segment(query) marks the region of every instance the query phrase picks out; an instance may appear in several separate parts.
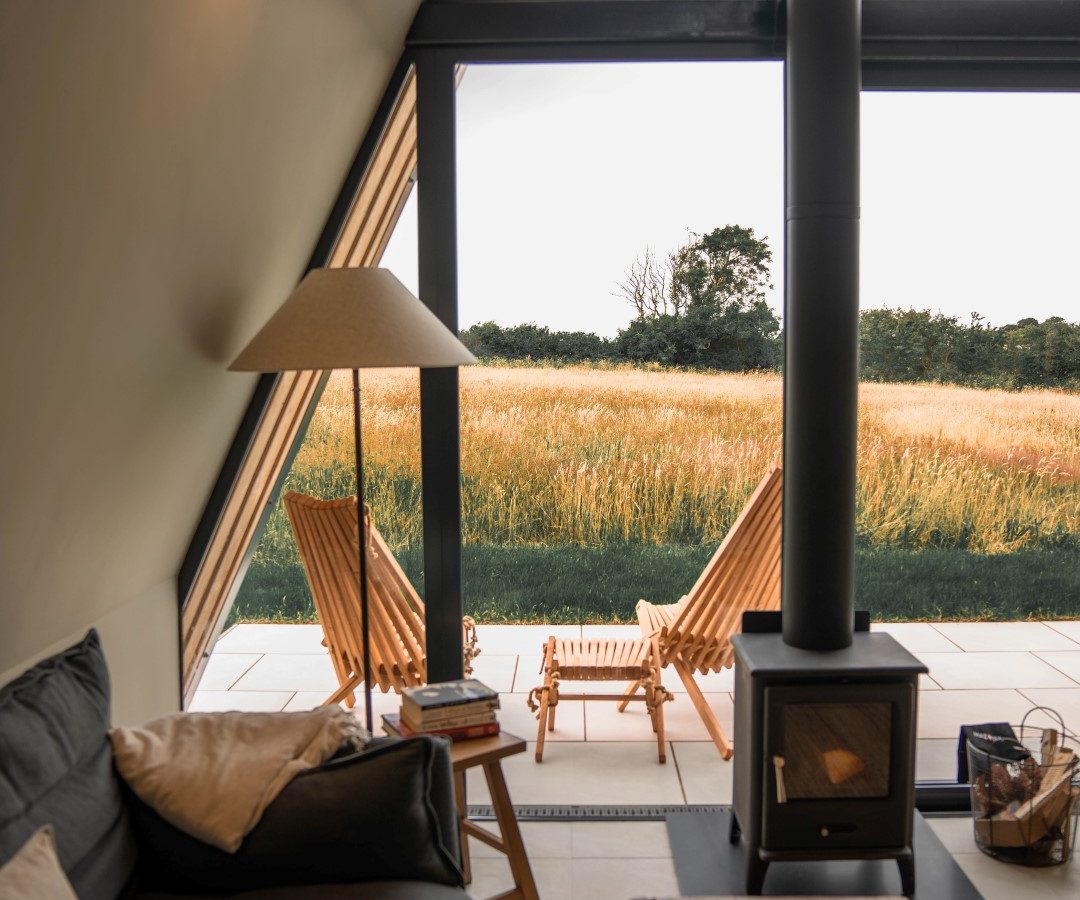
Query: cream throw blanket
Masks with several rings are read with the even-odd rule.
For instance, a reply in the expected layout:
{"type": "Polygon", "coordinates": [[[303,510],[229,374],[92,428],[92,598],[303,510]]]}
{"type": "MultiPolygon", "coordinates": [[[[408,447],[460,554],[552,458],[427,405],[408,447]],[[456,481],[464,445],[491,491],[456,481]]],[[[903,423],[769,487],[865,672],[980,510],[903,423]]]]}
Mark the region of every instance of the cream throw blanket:
{"type": "Polygon", "coordinates": [[[110,733],[116,766],[121,776],[137,796],[171,824],[198,839],[231,853],[236,851],[272,801],[296,774],[327,761],[345,742],[360,750],[370,737],[351,715],[335,705],[308,712],[252,713],[239,712],[175,714],[159,718],[137,728],[115,728],[110,733]]]}

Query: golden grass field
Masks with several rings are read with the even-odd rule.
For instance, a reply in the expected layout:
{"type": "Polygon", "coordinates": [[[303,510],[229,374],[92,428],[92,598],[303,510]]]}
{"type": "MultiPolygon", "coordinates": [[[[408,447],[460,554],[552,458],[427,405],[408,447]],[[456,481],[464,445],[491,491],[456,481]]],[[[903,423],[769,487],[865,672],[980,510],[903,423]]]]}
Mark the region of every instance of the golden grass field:
{"type": "MultiPolygon", "coordinates": [[[[462,462],[465,543],[598,546],[628,542],[661,545],[714,544],[725,532],[769,463],[779,459],[781,444],[781,377],[774,375],[708,374],[623,368],[474,366],[461,370],[462,462]]],[[[1028,547],[1075,544],[1080,535],[1080,394],[1046,390],[1011,392],[933,385],[862,384],[860,395],[858,522],[860,539],[872,545],[958,547],[996,555],[1028,547]]],[[[369,495],[379,527],[396,546],[420,542],[418,373],[414,370],[382,370],[363,373],[364,443],[370,480],[369,495]]],[[[347,373],[333,375],[288,480],[288,486],[326,497],[353,492],[351,399],[347,373]]]]}

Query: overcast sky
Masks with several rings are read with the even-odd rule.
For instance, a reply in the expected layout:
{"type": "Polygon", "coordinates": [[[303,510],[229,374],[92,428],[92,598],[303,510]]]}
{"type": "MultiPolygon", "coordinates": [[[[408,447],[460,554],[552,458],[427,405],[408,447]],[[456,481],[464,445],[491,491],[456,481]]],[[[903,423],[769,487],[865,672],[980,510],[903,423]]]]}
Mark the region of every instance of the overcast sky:
{"type": "MultiPolygon", "coordinates": [[[[470,66],[457,92],[460,327],[491,319],[506,326],[530,321],[560,330],[583,330],[611,336],[632,318],[630,305],[613,295],[626,268],[647,245],[662,257],[697,233],[732,223],[747,226],[767,239],[774,253],[772,305],[782,311],[783,168],[782,65],[763,63],[717,63],[470,66]]],[[[966,319],[977,310],[998,326],[1026,316],[1080,318],[1080,94],[934,94],[864,93],[862,105],[862,200],[861,305],[927,308],[966,319]]],[[[415,194],[405,210],[383,262],[416,291],[415,194]]]]}

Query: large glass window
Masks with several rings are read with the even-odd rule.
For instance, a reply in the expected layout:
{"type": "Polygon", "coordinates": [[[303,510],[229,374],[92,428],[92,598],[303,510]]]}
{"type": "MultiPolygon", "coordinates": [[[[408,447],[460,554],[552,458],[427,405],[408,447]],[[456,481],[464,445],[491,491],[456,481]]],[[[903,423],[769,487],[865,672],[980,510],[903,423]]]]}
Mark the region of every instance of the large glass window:
{"type": "Polygon", "coordinates": [[[1067,720],[1080,721],[1080,632],[1072,620],[1080,616],[1080,310],[1076,301],[1075,214],[1080,188],[1074,150],[1080,140],[1080,97],[1070,94],[864,93],[862,107],[861,387],[858,500],[857,601],[931,667],[920,697],[920,777],[954,780],[957,736],[961,723],[1017,720],[1036,703],[1058,708],[1067,720]]]}

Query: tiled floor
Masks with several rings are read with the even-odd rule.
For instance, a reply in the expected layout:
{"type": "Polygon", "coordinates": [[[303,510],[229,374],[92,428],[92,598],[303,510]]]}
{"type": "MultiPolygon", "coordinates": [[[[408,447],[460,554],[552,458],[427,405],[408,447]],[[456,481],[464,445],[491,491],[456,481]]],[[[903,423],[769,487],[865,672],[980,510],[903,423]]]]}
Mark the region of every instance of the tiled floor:
{"type": "MultiPolygon", "coordinates": [[[[526,823],[521,827],[542,900],[585,900],[650,896],[678,896],[678,887],[663,822],[600,823],[596,822],[526,823]]],[[[1045,869],[1021,868],[994,860],[979,852],[973,844],[971,822],[965,818],[934,818],[930,825],[986,900],[1076,900],[1080,895],[1080,866],[1073,864],[1045,869]]],[[[488,897],[513,887],[507,864],[489,847],[474,841],[471,845],[474,879],[469,891],[472,897],[488,897]]]]}
{"type": "MultiPolygon", "coordinates": [[[[922,779],[955,779],[956,738],[961,722],[1018,719],[1034,705],[1056,708],[1068,723],[1080,723],[1080,622],[1014,623],[909,623],[874,626],[889,632],[931,668],[919,696],[917,775],[922,779]]],[[[519,804],[632,804],[725,803],[731,800],[731,765],[720,760],[678,679],[665,672],[665,683],[677,699],[664,707],[669,746],[668,765],[657,765],[653,735],[641,704],[619,715],[613,703],[562,701],[542,764],[534,763],[531,752],[507,759],[504,766],[513,801],[519,804]]],[[[544,900],[678,894],[663,823],[525,823],[525,836],[544,900]]],[[[294,710],[314,707],[338,686],[317,625],[240,625],[219,639],[191,709],[294,710]]],[[[535,735],[535,720],[525,704],[528,691],[539,684],[540,649],[547,636],[617,637],[637,635],[636,626],[480,626],[476,676],[502,693],[500,719],[505,729],[531,740],[535,735]]],[[[969,820],[945,820],[932,823],[981,892],[988,898],[1080,898],[1080,870],[1070,866],[1047,870],[1018,869],[985,857],[973,845],[969,820]]],[[[487,896],[509,887],[508,867],[484,846],[475,849],[473,896],[487,896]]],[[[729,735],[733,711],[731,671],[699,680],[703,690],[729,735]]],[[[395,711],[400,703],[394,695],[375,695],[374,715],[395,711]]],[[[486,785],[470,775],[470,803],[486,803],[486,785]]]]}

